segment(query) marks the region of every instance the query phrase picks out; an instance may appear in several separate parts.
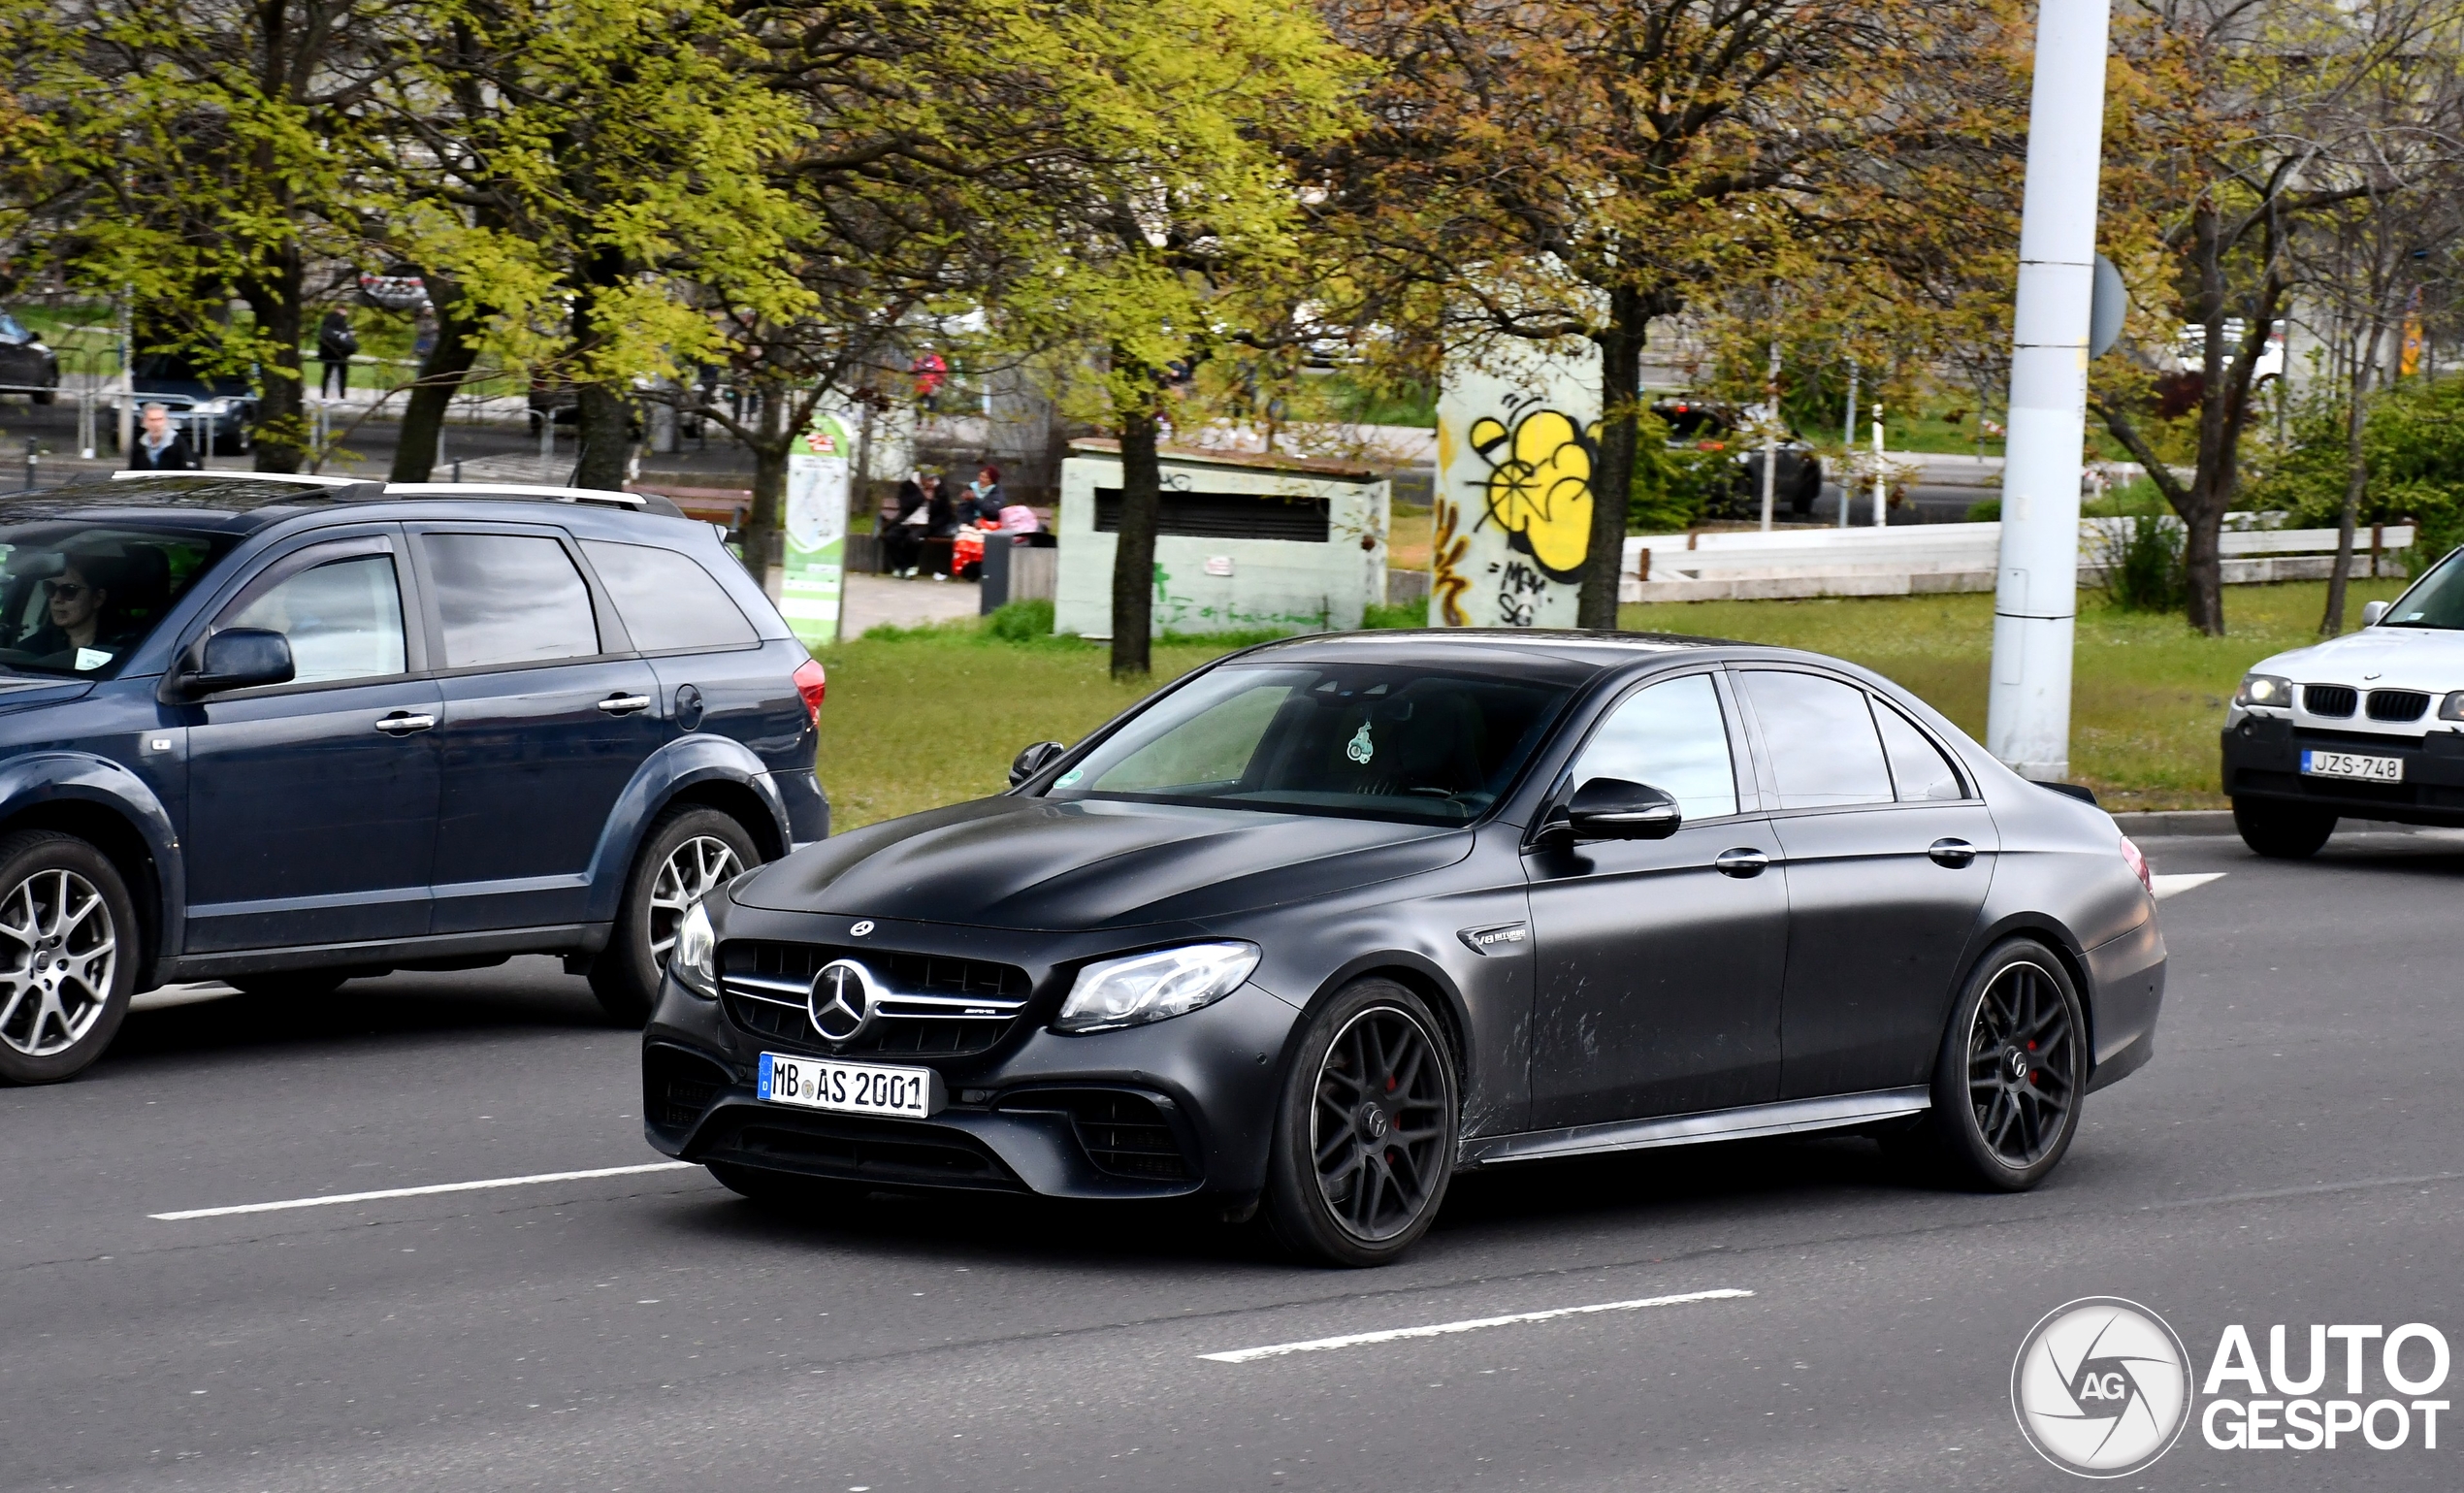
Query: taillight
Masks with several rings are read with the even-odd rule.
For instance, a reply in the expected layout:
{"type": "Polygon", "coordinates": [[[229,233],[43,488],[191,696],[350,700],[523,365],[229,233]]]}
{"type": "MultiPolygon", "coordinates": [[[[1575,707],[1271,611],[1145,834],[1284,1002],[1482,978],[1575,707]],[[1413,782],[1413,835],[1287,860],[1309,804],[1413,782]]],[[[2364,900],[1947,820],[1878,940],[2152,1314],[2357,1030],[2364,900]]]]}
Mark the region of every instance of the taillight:
{"type": "Polygon", "coordinates": [[[2124,860],[2146,890],[2153,893],[2152,877],[2148,863],[2143,854],[2127,836],[2121,836],[2120,847],[2124,860]]]}
{"type": "Polygon", "coordinates": [[[826,694],[826,672],[819,661],[808,658],[794,673],[793,682],[814,724],[818,727],[818,718],[826,694]]]}

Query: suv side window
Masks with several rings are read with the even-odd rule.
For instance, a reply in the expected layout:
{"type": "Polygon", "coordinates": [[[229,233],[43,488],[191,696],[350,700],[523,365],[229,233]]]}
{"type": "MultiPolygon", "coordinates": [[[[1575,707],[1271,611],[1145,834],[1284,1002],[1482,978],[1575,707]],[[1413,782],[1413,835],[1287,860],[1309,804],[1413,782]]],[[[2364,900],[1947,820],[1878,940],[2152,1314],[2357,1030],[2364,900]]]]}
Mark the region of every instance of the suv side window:
{"type": "Polygon", "coordinates": [[[1781,809],[1825,808],[1895,801],[1894,788],[1865,691],[1844,682],[1808,673],[1756,668],[1739,675],[1767,750],[1781,809]]]}
{"type": "Polygon", "coordinates": [[[442,667],[503,666],[597,656],[601,650],[590,591],[563,544],[549,536],[517,534],[432,533],[419,536],[442,637],[442,667]]]}
{"type": "Polygon", "coordinates": [[[1730,740],[1714,682],[1709,674],[1695,674],[1644,687],[1617,705],[1586,744],[1571,774],[1576,788],[1593,778],[1605,777],[1645,784],[1662,790],[1675,799],[1685,822],[1736,814],[1738,803],[1730,740]]]}
{"type": "Polygon", "coordinates": [[[309,566],[246,598],[217,620],[216,630],[235,628],[264,629],[285,634],[297,668],[293,683],[304,684],[384,677],[403,673],[406,666],[404,618],[398,579],[391,554],[358,554],[309,566]]]}
{"type": "Polygon", "coordinates": [[[644,653],[750,647],[759,643],[758,633],[717,581],[690,555],[643,545],[584,539],[581,547],[611,599],[635,647],[644,653]]]}

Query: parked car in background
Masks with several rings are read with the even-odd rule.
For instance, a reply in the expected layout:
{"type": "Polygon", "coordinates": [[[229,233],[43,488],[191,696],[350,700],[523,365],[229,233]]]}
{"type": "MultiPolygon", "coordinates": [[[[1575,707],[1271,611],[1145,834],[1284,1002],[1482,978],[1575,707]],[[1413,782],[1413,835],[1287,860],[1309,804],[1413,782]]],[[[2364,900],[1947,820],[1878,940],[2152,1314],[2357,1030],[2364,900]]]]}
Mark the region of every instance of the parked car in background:
{"type": "MultiPolygon", "coordinates": [[[[235,373],[211,372],[185,353],[155,353],[137,356],[130,373],[138,411],[149,404],[161,403],[200,455],[249,451],[258,401],[249,378],[235,373]]],[[[115,389],[103,407],[107,433],[116,442],[118,403],[115,389]]]]}
{"type": "Polygon", "coordinates": [[[2344,816],[2464,828],[2464,551],[2450,553],[2392,602],[2368,602],[2358,632],[2261,660],[2246,674],[2231,704],[2221,735],[2222,776],[2238,830],[2250,848],[2264,857],[2301,859],[2318,851],[2344,816]]]}
{"type": "Polygon", "coordinates": [[[843,1211],[874,1187],[1001,1190],[1086,1199],[1202,1197],[1232,1218],[1257,1211],[1305,1257],[1348,1266],[1392,1261],[1429,1226],[1456,1172],[1634,1149],[1804,1131],[1867,1130],[1974,1188],[2032,1187],[2061,1160],[2089,1092],[2132,1072],[2152,1055],[2166,957],[2145,863],[2102,810],[2016,776],[1904,690],[1854,665],[1793,650],[1630,634],[1450,633],[1338,634],[1239,652],[1176,683],[1072,749],[1042,742],[1019,756],[1008,794],[864,827],[722,886],[685,917],[643,1047],[647,1137],[743,1194],[843,1211]]]}
{"type": "Polygon", "coordinates": [[[489,965],[520,952],[561,954],[618,1021],[643,1020],[687,908],[729,877],[827,833],[827,804],[812,771],[823,673],[709,527],[637,495],[467,484],[394,486],[329,478],[151,473],[0,501],[0,1081],[33,1084],[74,1076],[108,1046],[134,993],[166,983],[220,978],[260,995],[321,997],[359,974],[489,965]]]}
{"type": "MultiPolygon", "coordinates": [[[[1748,430],[1755,422],[1752,413],[1722,403],[1680,395],[1655,401],[1651,410],[1669,428],[1671,445],[1731,451],[1736,473],[1727,516],[1759,516],[1764,446],[1748,430]]],[[[1820,458],[1809,444],[1792,434],[1779,442],[1773,493],[1774,506],[1799,516],[1809,513],[1823,487],[1824,475],[1820,458]]]]}
{"type": "Polygon", "coordinates": [[[5,308],[0,308],[0,394],[24,393],[35,405],[49,405],[54,401],[61,376],[57,356],[38,336],[5,308]]]}

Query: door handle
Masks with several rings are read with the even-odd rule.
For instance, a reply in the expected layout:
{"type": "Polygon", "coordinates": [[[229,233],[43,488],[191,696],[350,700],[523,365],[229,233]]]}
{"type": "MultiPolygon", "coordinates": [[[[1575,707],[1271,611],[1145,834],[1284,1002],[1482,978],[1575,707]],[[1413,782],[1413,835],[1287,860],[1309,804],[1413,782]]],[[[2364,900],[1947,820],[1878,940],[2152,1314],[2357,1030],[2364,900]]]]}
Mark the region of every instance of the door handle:
{"type": "Polygon", "coordinates": [[[1951,868],[1962,868],[1972,863],[1978,855],[1974,846],[1962,840],[1947,837],[1934,841],[1928,850],[1929,857],[1940,865],[1951,868]]]}
{"type": "Polygon", "coordinates": [[[1735,848],[1719,854],[1714,862],[1715,868],[1722,874],[1741,879],[1749,879],[1759,875],[1769,863],[1769,856],[1755,848],[1735,848]]]}
{"type": "Polygon", "coordinates": [[[651,702],[647,696],[618,694],[597,702],[597,708],[611,715],[623,715],[647,709],[651,702]]]}
{"type": "Polygon", "coordinates": [[[374,722],[374,729],[391,735],[400,736],[431,729],[437,724],[434,714],[420,714],[398,712],[374,722]]]}

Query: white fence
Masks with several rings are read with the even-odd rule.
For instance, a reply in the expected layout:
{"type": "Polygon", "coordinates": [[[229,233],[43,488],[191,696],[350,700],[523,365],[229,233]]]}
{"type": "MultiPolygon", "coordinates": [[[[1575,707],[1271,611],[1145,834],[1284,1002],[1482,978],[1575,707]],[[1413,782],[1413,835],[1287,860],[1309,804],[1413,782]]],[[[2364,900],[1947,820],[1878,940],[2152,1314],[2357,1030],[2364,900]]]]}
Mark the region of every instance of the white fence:
{"type": "MultiPolygon", "coordinates": [[[[1724,532],[1631,536],[1625,540],[1620,600],[1628,602],[1777,599],[1993,591],[1998,560],[1999,523],[1965,523],[1873,529],[1724,532]]],[[[2320,578],[2329,574],[2338,539],[2336,529],[2250,529],[2230,530],[2221,536],[2223,580],[2228,584],[2320,578]]],[[[2414,538],[2411,526],[2367,527],[2355,534],[2355,575],[2403,574],[2403,556],[2414,538]]],[[[2136,519],[2088,519],[2081,522],[2081,582],[2092,584],[2136,519]]]]}

